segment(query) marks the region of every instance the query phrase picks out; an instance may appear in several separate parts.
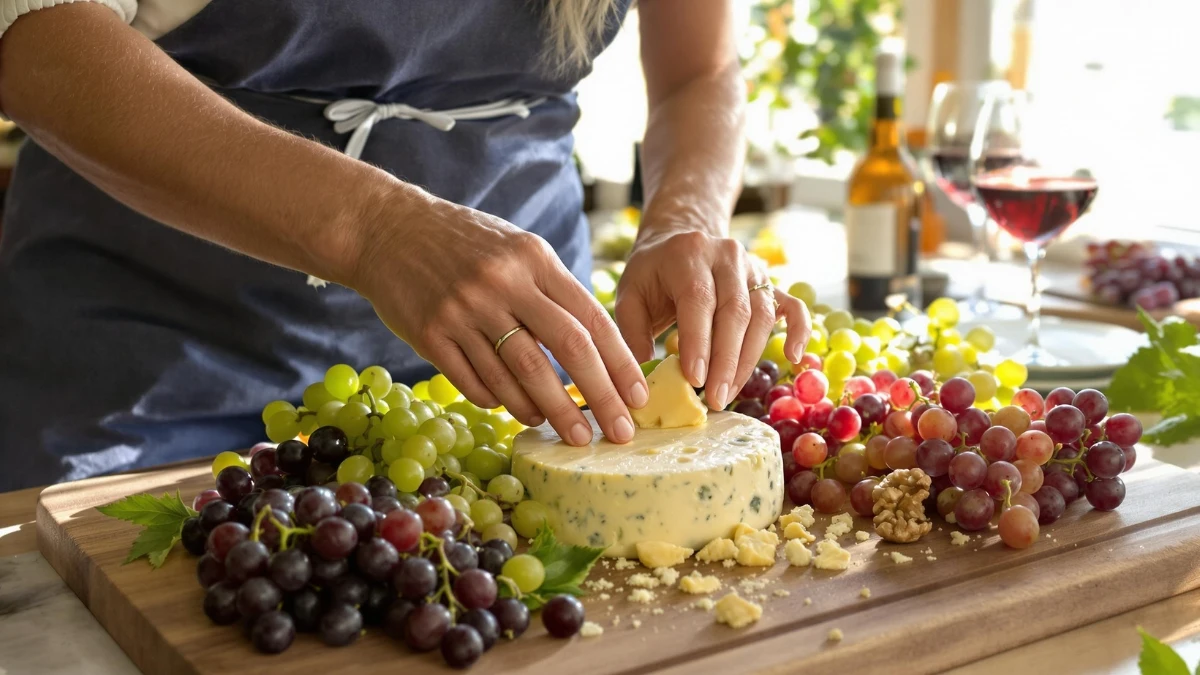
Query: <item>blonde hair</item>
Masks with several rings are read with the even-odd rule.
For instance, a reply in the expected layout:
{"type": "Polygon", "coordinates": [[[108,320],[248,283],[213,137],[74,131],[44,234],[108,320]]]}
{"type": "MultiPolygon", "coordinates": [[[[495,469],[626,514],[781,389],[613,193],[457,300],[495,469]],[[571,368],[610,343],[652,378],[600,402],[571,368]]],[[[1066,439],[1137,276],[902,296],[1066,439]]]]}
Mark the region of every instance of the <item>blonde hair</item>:
{"type": "Polygon", "coordinates": [[[601,41],[608,22],[614,18],[618,0],[543,0],[545,4],[544,21],[548,37],[545,55],[549,66],[556,71],[564,71],[586,67],[591,60],[592,49],[601,41]]]}

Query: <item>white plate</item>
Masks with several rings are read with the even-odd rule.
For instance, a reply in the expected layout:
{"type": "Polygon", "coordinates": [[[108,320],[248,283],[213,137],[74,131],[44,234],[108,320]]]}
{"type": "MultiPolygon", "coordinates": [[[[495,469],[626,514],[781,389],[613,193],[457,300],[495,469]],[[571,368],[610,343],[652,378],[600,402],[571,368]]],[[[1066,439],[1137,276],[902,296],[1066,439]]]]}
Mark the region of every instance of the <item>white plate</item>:
{"type": "MultiPolygon", "coordinates": [[[[1051,367],[1029,366],[1029,381],[1037,383],[1038,389],[1052,381],[1072,380],[1077,381],[1108,380],[1116,369],[1125,364],[1137,349],[1148,344],[1146,336],[1123,327],[1104,323],[1043,316],[1039,339],[1043,348],[1062,361],[1062,365],[1051,367]]],[[[964,336],[974,325],[983,324],[991,328],[996,336],[995,352],[1003,356],[1015,354],[1024,347],[1028,332],[1028,322],[1024,318],[1015,320],[965,321],[958,328],[964,336]]]]}

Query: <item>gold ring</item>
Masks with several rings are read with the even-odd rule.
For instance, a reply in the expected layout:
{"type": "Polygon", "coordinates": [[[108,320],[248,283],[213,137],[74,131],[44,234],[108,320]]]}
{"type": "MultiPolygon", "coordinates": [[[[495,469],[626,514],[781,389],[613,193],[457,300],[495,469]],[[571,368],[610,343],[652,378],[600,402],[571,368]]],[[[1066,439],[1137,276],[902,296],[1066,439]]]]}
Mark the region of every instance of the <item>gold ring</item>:
{"type": "Polygon", "coordinates": [[[769,292],[773,293],[773,289],[772,284],[768,282],[769,283],[764,283],[753,286],[748,291],[752,292],[760,290],[766,290],[769,292]]]}
{"type": "Polygon", "coordinates": [[[498,355],[499,350],[506,340],[520,331],[526,328],[524,325],[518,324],[518,325],[506,333],[494,343],[494,352],[498,355]]]}

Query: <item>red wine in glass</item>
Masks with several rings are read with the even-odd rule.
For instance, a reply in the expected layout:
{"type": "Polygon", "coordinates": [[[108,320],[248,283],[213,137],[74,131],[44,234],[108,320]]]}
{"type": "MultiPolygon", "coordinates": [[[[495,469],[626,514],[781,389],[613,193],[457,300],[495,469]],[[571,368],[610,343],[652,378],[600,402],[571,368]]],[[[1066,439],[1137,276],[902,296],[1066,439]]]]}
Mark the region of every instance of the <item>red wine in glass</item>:
{"type": "MultiPolygon", "coordinates": [[[[956,205],[963,207],[974,203],[975,197],[972,191],[971,176],[974,168],[966,148],[946,148],[936,150],[930,154],[937,184],[956,205]]],[[[986,171],[994,171],[1006,168],[1018,162],[1020,158],[1018,153],[991,152],[980,159],[986,171]]]]}
{"type": "Polygon", "coordinates": [[[1003,172],[995,176],[983,175],[976,178],[975,188],[992,218],[1008,233],[1021,241],[1043,245],[1056,237],[1085,212],[1097,193],[1097,182],[1092,178],[1031,176],[1008,172],[1003,172]]]}

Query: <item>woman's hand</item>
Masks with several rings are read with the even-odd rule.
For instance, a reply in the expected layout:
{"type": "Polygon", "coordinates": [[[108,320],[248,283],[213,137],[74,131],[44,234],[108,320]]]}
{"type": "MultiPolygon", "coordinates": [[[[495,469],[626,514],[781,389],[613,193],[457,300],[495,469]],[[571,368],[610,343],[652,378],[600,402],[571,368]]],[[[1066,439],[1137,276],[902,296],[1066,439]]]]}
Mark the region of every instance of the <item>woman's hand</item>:
{"type": "Polygon", "coordinates": [[[787,319],[787,331],[784,354],[794,363],[799,361],[810,333],[809,313],[801,301],[769,286],[768,275],[747,254],[738,241],[693,230],[662,230],[640,239],[630,258],[617,289],[616,316],[622,333],[639,361],[652,358],[654,338],[674,323],[678,324],[680,357],[684,374],[695,387],[705,387],[707,403],[715,410],[726,407],[749,377],[760,358],[778,314],[787,319]],[[768,287],[750,290],[766,283],[768,287]]]}
{"type": "Polygon", "coordinates": [[[621,444],[633,439],[634,427],[627,407],[644,407],[649,394],[639,366],[609,316],[584,286],[568,272],[546,241],[491,215],[429,197],[416,204],[408,195],[394,208],[381,213],[366,233],[370,244],[356,273],[355,288],[368,298],[387,326],[442,371],[469,400],[486,409],[502,404],[521,422],[534,427],[547,418],[564,441],[577,446],[592,442],[592,428],[562,385],[541,345],[546,346],[575,382],[608,439],[621,444]],[[495,353],[494,342],[521,324],[527,328],[511,335],[495,353]]]}

